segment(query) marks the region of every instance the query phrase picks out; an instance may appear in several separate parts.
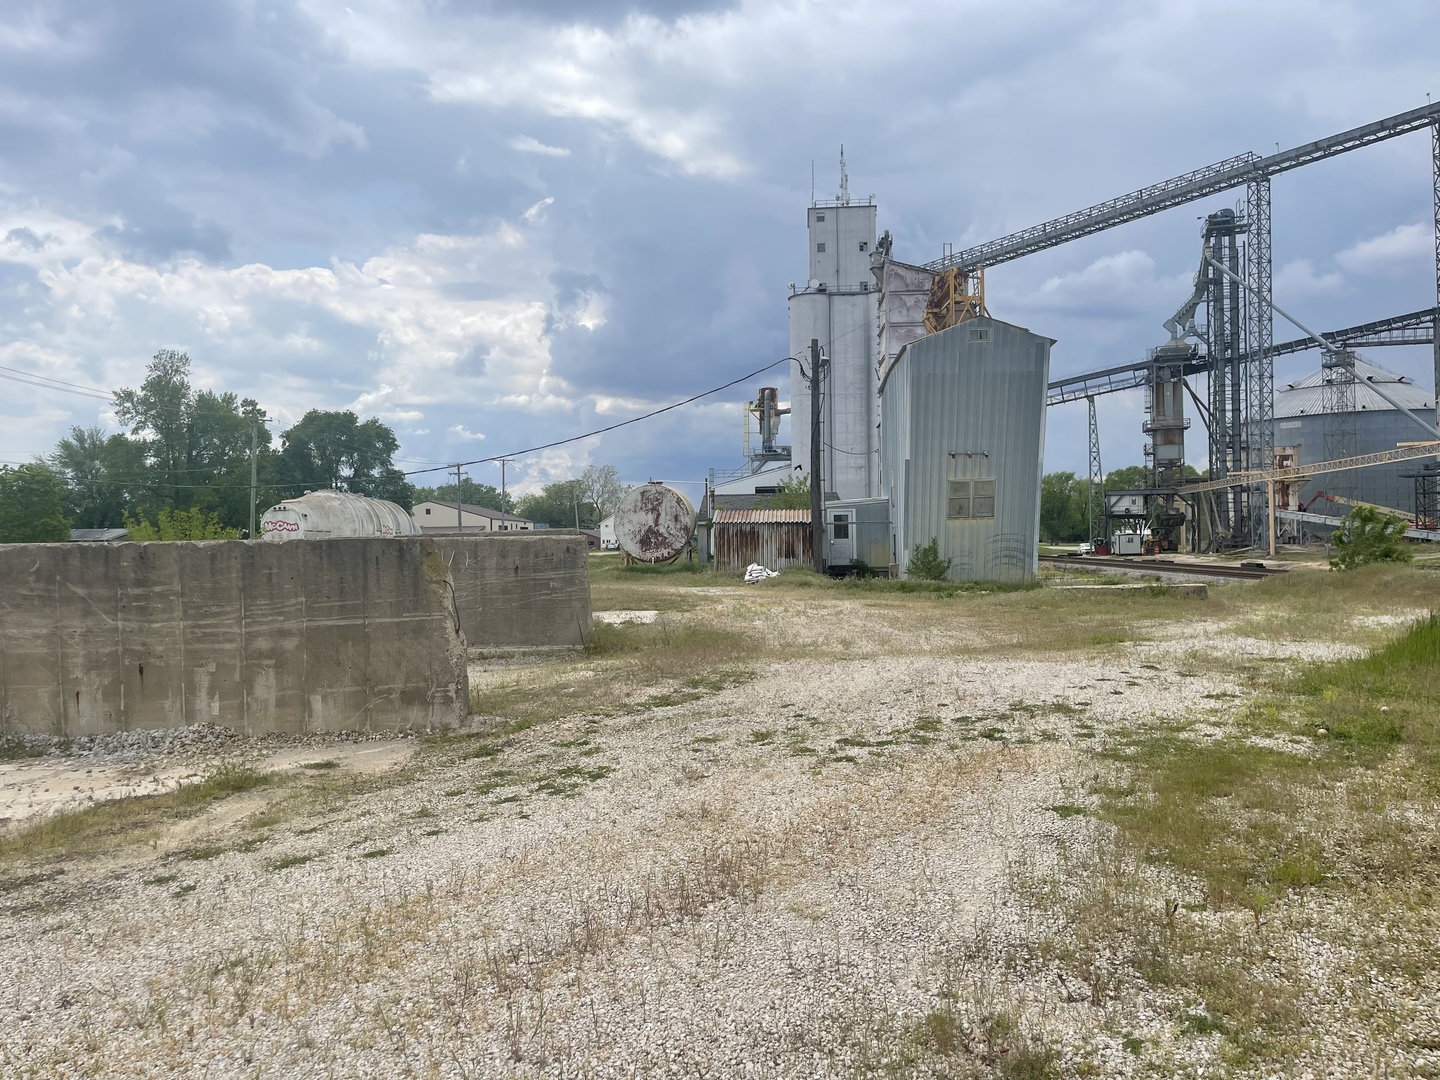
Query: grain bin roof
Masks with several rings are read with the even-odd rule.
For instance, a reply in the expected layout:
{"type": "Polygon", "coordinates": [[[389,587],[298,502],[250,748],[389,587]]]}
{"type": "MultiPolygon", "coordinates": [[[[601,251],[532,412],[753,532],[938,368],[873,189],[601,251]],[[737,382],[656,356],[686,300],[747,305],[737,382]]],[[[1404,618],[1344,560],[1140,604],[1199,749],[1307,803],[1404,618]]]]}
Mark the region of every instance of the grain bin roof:
{"type": "MultiPolygon", "coordinates": [[[[1408,408],[1414,410],[1428,410],[1433,408],[1433,398],[1428,391],[1416,385],[1413,380],[1357,357],[1355,364],[1356,381],[1354,395],[1356,411],[1394,411],[1395,407],[1367,384],[1374,382],[1383,383],[1388,391],[1408,408]]],[[[1332,376],[1332,370],[1321,368],[1302,379],[1277,388],[1273,414],[1277,419],[1322,414],[1325,410],[1326,383],[1332,376]]]]}
{"type": "Polygon", "coordinates": [[[796,523],[810,523],[811,517],[809,509],[717,509],[714,518],[715,524],[796,523]]]}

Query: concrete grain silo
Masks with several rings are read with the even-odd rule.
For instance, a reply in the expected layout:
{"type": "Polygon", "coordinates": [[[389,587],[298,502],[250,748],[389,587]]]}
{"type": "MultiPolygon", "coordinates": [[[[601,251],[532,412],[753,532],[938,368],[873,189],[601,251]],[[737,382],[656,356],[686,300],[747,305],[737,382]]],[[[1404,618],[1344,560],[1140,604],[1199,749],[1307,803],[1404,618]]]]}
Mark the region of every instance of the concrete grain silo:
{"type": "Polygon", "coordinates": [[[1035,578],[1038,565],[1038,521],[1051,339],[993,318],[980,317],[906,344],[880,379],[880,446],[882,495],[889,499],[894,562],[903,570],[917,548],[936,538],[941,558],[951,558],[950,578],[964,580],[1026,581],[1035,578]]]}

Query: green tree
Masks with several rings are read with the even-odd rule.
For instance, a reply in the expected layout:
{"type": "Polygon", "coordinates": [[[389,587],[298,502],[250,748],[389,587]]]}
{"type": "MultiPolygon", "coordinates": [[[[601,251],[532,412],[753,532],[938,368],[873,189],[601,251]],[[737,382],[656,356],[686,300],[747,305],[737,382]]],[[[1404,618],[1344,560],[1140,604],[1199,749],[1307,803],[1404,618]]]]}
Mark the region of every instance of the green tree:
{"type": "Polygon", "coordinates": [[[1055,543],[1088,539],[1086,535],[1089,525],[1086,501],[1086,482],[1080,479],[1072,472],[1055,472],[1042,476],[1039,531],[1041,539],[1051,543],[1055,543]]]}
{"type": "Polygon", "coordinates": [[[616,466],[611,465],[589,465],[578,479],[580,501],[594,507],[595,524],[614,513],[625,494],[630,490],[630,486],[621,483],[616,466]]]}
{"type": "Polygon", "coordinates": [[[60,479],[49,467],[41,463],[30,463],[14,468],[0,466],[0,542],[9,543],[68,541],[71,526],[64,513],[65,490],[60,479]]]}
{"type": "Polygon", "coordinates": [[[937,537],[932,537],[930,542],[915,549],[906,567],[906,576],[913,579],[930,580],[943,580],[948,576],[952,562],[951,558],[940,559],[937,537]]]}
{"type": "Polygon", "coordinates": [[[1134,465],[1118,468],[1105,475],[1105,487],[1107,491],[1114,490],[1130,490],[1143,489],[1152,487],[1152,473],[1148,467],[1141,465],[1134,465]]]}
{"type": "MultiPolygon", "coordinates": [[[[515,500],[507,491],[503,493],[493,485],[477,483],[468,477],[462,477],[459,493],[461,502],[507,513],[514,513],[515,500]]],[[[453,483],[434,487],[414,489],[414,503],[431,501],[453,505],[457,500],[457,486],[453,483]]]]}
{"type": "Polygon", "coordinates": [[[1336,570],[1349,570],[1364,565],[1383,562],[1396,563],[1411,562],[1413,553],[1405,539],[1407,523],[1401,519],[1372,507],[1356,505],[1346,514],[1334,538],[1336,554],[1329,565],[1336,570]]]}
{"type": "Polygon", "coordinates": [[[153,525],[142,516],[132,517],[126,514],[125,525],[129,532],[129,539],[137,541],[181,541],[237,539],[242,535],[240,529],[224,526],[215,512],[206,514],[198,506],[185,510],[166,508],[159,511],[156,521],[153,525]]]}
{"type": "Polygon", "coordinates": [[[393,464],[393,456],[399,447],[393,430],[376,418],[361,422],[353,411],[311,410],[296,424],[281,434],[282,447],[276,474],[288,493],[297,494],[302,490],[337,489],[395,502],[408,510],[414,505],[415,489],[393,464]]]}
{"type": "Polygon", "coordinates": [[[75,528],[109,528],[122,526],[127,511],[134,511],[137,497],[144,492],[146,466],[143,445],[118,433],[108,436],[97,425],[88,428],[72,427],[69,438],[61,438],[47,463],[66,483],[66,513],[75,528]]]}
{"type": "MultiPolygon", "coordinates": [[[[116,416],[140,445],[145,466],[144,479],[131,485],[128,500],[137,513],[156,515],[160,509],[198,507],[207,513],[217,513],[226,525],[237,528],[248,524],[252,421],[258,448],[257,470],[267,486],[272,473],[269,450],[271,436],[265,425],[265,414],[253,399],[240,399],[232,392],[195,391],[190,384],[190,358],[184,352],[162,350],[154,355],[139,390],[123,389],[115,394],[116,416]]],[[[259,502],[274,501],[268,489],[259,502]]]]}
{"type": "Polygon", "coordinates": [[[764,504],[765,508],[780,509],[810,509],[810,480],[807,474],[794,474],[779,484],[777,492],[766,497],[764,504]]]}
{"type": "Polygon", "coordinates": [[[540,490],[523,496],[517,503],[516,513],[521,517],[556,528],[576,528],[577,519],[581,528],[595,528],[601,519],[597,507],[586,499],[579,479],[552,482],[540,490]]]}

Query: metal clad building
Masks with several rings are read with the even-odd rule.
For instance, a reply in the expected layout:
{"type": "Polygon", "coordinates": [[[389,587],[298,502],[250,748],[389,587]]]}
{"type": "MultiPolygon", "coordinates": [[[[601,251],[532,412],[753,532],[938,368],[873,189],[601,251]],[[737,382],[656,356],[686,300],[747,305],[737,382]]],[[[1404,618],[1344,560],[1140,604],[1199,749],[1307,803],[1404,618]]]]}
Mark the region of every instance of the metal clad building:
{"type": "MultiPolygon", "coordinates": [[[[1376,364],[1356,359],[1355,410],[1349,417],[1355,436],[1354,453],[1359,455],[1396,449],[1400,444],[1427,440],[1432,437],[1368,386],[1369,381],[1383,382],[1389,392],[1428,420],[1434,417],[1435,400],[1430,393],[1410,380],[1376,364]]],[[[1323,368],[1300,380],[1277,388],[1274,409],[1274,446],[1295,448],[1298,465],[1326,460],[1326,372],[1323,368]]],[[[1302,507],[1319,492],[1337,493],[1408,513],[1414,513],[1414,480],[1401,475],[1414,472],[1422,462],[1411,461],[1316,476],[1300,490],[1299,501],[1302,507]]],[[[1318,504],[1315,512],[1341,514],[1347,510],[1318,504]]]]}
{"type": "MultiPolygon", "coordinates": [[[[877,207],[870,201],[851,203],[848,199],[816,204],[808,209],[809,277],[805,287],[790,296],[790,355],[806,357],[804,368],[810,370],[809,351],[811,339],[820,341],[831,361],[822,403],[822,472],[826,490],[847,499],[878,496],[876,381],[875,355],[879,295],[870,266],[875,243],[877,207]]],[[[810,395],[798,363],[790,362],[790,387],[792,463],[806,473],[810,466],[810,395]]]]}
{"type": "Polygon", "coordinates": [[[716,572],[742,574],[751,563],[758,563],[774,571],[794,566],[810,566],[813,561],[813,547],[810,525],[810,511],[798,509],[720,509],[715,512],[713,530],[716,572]]]}
{"type": "Polygon", "coordinates": [[[907,344],[880,379],[882,493],[890,501],[894,560],[903,570],[917,548],[937,538],[941,557],[952,559],[950,577],[963,580],[1023,581],[1035,578],[1038,565],[1038,521],[1051,339],[991,318],[978,318],[907,344]]]}

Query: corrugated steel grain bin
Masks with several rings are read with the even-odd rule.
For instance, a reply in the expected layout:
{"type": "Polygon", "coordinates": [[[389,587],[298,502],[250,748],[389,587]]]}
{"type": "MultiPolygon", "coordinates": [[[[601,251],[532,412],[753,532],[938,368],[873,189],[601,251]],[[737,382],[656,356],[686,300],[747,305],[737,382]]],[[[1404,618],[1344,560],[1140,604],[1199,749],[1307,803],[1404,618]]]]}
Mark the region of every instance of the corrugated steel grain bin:
{"type": "Polygon", "coordinates": [[[1035,577],[1038,565],[1038,521],[1050,348],[1055,342],[1019,327],[984,316],[907,344],[881,378],[881,494],[890,500],[896,564],[906,566],[917,548],[937,538],[940,557],[952,559],[949,577],[959,580],[1027,581],[1035,577]]]}
{"type": "Polygon", "coordinates": [[[715,512],[713,532],[716,572],[742,575],[748,565],[757,563],[776,571],[795,566],[813,565],[813,547],[810,528],[811,516],[809,510],[785,509],[720,509],[715,512]]]}

